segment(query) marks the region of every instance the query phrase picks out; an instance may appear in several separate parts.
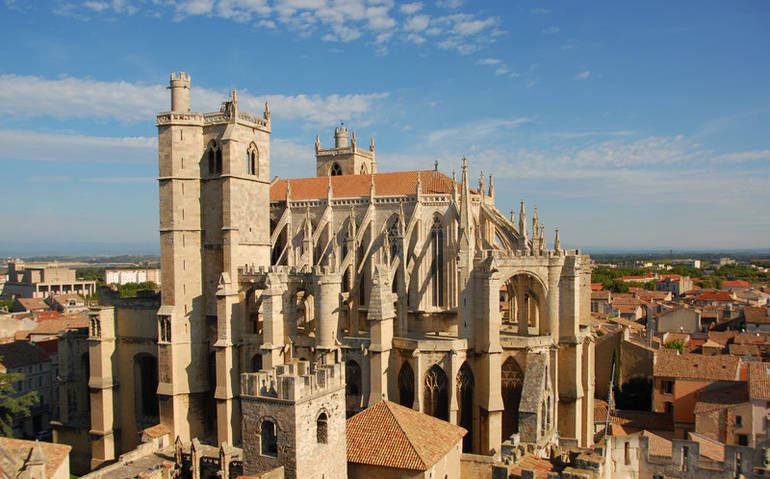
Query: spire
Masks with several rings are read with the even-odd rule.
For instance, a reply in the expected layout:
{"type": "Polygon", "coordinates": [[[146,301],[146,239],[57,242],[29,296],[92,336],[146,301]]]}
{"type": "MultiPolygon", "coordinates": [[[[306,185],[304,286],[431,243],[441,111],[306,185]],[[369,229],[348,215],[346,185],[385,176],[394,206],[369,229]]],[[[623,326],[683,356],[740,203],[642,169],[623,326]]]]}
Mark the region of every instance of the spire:
{"type": "Polygon", "coordinates": [[[399,203],[399,236],[403,236],[405,234],[406,224],[405,215],[403,207],[403,201],[402,201],[400,202],[399,203]]]}
{"type": "Polygon", "coordinates": [[[521,206],[519,216],[519,227],[521,238],[520,250],[526,252],[528,249],[527,243],[528,241],[526,218],[525,206],[524,201],[521,201],[521,206]]]}
{"type": "Polygon", "coordinates": [[[489,176],[489,197],[493,199],[494,199],[495,193],[494,189],[493,176],[491,173],[489,176]]]}
{"type": "Polygon", "coordinates": [[[371,178],[370,183],[370,201],[373,201],[373,199],[375,195],[375,178],[373,170],[370,175],[371,178]]]}
{"type": "Polygon", "coordinates": [[[481,196],[483,197],[485,196],[484,177],[483,169],[480,173],[478,190],[481,196]]]}
{"type": "Polygon", "coordinates": [[[357,146],[357,141],[355,131],[356,130],[352,130],[351,143],[352,147],[355,149],[357,146]]]}
{"type": "Polygon", "coordinates": [[[557,254],[557,256],[560,252],[561,248],[559,232],[559,227],[555,228],[554,251],[555,250],[557,254]]]}
{"type": "Polygon", "coordinates": [[[532,221],[532,226],[533,230],[532,235],[533,241],[537,239],[538,238],[539,230],[539,221],[537,211],[537,206],[535,206],[532,221]]]}
{"type": "Polygon", "coordinates": [[[328,203],[331,203],[333,196],[332,180],[332,176],[330,175],[329,174],[328,178],[327,199],[328,203]]]}
{"type": "Polygon", "coordinates": [[[456,170],[452,170],[452,197],[455,204],[457,203],[458,199],[457,181],[456,176],[456,170]]]}
{"type": "Polygon", "coordinates": [[[516,223],[515,216],[515,212],[514,210],[510,210],[510,219],[511,223],[515,225],[516,223]]]}
{"type": "Polygon", "coordinates": [[[269,106],[269,102],[267,101],[265,101],[265,108],[263,116],[264,116],[264,119],[269,120],[271,115],[270,112],[269,106]]]}
{"type": "Polygon", "coordinates": [[[349,215],[348,234],[348,239],[355,239],[356,235],[356,221],[354,208],[355,207],[351,206],[349,215]]]}
{"type": "Polygon", "coordinates": [[[287,205],[291,198],[291,186],[290,179],[287,179],[286,198],[287,205]]]}
{"type": "Polygon", "coordinates": [[[539,240],[539,244],[538,249],[541,254],[545,249],[544,227],[545,226],[541,222],[540,227],[539,240]]]}
{"type": "Polygon", "coordinates": [[[375,150],[375,146],[373,136],[371,136],[370,139],[370,146],[369,148],[371,152],[374,152],[375,150]]]}
{"type": "Polygon", "coordinates": [[[417,175],[416,190],[416,194],[419,199],[420,194],[421,196],[422,190],[421,171],[418,170],[417,175]]]}
{"type": "Polygon", "coordinates": [[[468,174],[467,161],[466,157],[463,157],[462,162],[462,184],[461,203],[460,234],[461,248],[464,247],[470,249],[472,246],[473,237],[472,226],[472,214],[470,210],[471,206],[470,192],[468,174]]]}
{"type": "Polygon", "coordinates": [[[316,135],[315,146],[315,150],[316,154],[318,154],[320,150],[321,147],[320,142],[320,138],[318,134],[316,135]]]}
{"type": "Polygon", "coordinates": [[[434,171],[438,171],[438,164],[439,164],[438,160],[435,160],[434,163],[434,171]]]}
{"type": "Polygon", "coordinates": [[[390,264],[390,249],[389,232],[385,230],[382,249],[383,247],[383,255],[385,259],[385,264],[390,264]]]}

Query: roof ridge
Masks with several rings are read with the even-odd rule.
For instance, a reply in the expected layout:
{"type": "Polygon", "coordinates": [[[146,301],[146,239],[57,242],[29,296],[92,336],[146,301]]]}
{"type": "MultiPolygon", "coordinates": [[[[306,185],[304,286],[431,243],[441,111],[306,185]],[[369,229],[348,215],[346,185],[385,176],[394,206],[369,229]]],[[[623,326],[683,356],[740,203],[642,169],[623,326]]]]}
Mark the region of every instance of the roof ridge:
{"type": "MultiPolygon", "coordinates": [[[[420,462],[420,467],[427,469],[428,467],[424,457],[422,456],[409,438],[409,436],[405,430],[393,408],[391,408],[391,404],[396,406],[396,403],[383,399],[382,401],[389,412],[393,418],[399,429],[404,436],[407,440],[406,441],[411,449],[418,458],[420,462]]],[[[397,406],[412,410],[401,405],[397,405],[397,406]]]]}

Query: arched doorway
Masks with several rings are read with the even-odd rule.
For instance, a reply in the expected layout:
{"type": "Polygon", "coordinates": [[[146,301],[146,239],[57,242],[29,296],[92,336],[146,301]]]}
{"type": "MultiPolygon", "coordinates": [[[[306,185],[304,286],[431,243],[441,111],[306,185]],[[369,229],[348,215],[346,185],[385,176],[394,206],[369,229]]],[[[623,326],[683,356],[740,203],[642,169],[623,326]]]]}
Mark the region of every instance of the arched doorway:
{"type": "Polygon", "coordinates": [[[500,314],[502,323],[520,335],[545,335],[551,332],[547,314],[546,299],[547,293],[541,281],[536,277],[527,273],[520,273],[514,275],[502,284],[500,291],[500,314]]]}
{"type": "Polygon", "coordinates": [[[157,359],[152,355],[145,353],[139,353],[134,358],[134,387],[135,409],[135,418],[138,430],[158,423],[159,418],[157,392],[158,384],[158,366],[157,359]]]}
{"type": "Polygon", "coordinates": [[[460,408],[459,415],[459,425],[469,432],[463,437],[463,452],[472,452],[473,444],[473,406],[474,384],[474,377],[471,369],[466,361],[460,369],[457,376],[457,395],[460,408]]]}
{"type": "Polygon", "coordinates": [[[414,402],[414,373],[412,368],[408,361],[405,361],[400,369],[398,377],[399,403],[401,405],[412,409],[414,402]]]}
{"type": "Polygon", "coordinates": [[[504,406],[503,417],[503,434],[502,441],[506,440],[512,434],[518,432],[518,415],[524,376],[523,372],[513,357],[509,357],[503,364],[501,370],[501,386],[504,406]]]}
{"type": "Polygon", "coordinates": [[[448,382],[446,374],[438,365],[434,365],[428,371],[425,376],[424,385],[425,389],[424,402],[424,412],[427,414],[443,420],[448,421],[448,382]]]}

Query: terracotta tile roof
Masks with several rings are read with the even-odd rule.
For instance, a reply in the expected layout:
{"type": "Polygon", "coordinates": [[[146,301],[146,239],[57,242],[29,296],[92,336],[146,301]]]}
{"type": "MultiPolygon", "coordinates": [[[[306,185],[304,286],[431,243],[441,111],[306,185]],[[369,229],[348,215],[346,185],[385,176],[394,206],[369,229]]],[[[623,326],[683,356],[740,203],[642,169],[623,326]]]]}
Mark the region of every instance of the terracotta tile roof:
{"type": "Polygon", "coordinates": [[[763,363],[754,362],[749,363],[748,376],[749,396],[753,399],[770,400],[770,363],[763,363]]]}
{"type": "Polygon", "coordinates": [[[65,330],[74,329],[88,328],[89,324],[89,320],[87,316],[77,313],[73,314],[67,315],[60,319],[51,320],[42,322],[34,329],[30,331],[25,331],[29,335],[55,335],[65,330]]]}
{"type": "Polygon", "coordinates": [[[672,457],[672,446],[673,432],[667,433],[659,431],[652,432],[648,430],[643,430],[640,435],[649,438],[649,453],[652,456],[667,457],[672,457]]]}
{"type": "Polygon", "coordinates": [[[606,401],[599,399],[594,399],[594,422],[605,422],[607,419],[608,408],[608,404],[606,401]]]}
{"type": "Polygon", "coordinates": [[[142,433],[149,436],[154,438],[161,437],[165,435],[170,434],[170,430],[165,426],[161,424],[156,425],[152,426],[143,430],[142,433]]]}
{"type": "MultiPolygon", "coordinates": [[[[342,175],[330,177],[326,176],[303,178],[280,179],[271,184],[270,201],[285,201],[288,183],[291,187],[291,200],[297,200],[318,199],[327,198],[329,178],[331,178],[333,197],[338,198],[363,197],[369,196],[372,175],[342,175]]],[[[423,171],[409,171],[374,174],[375,188],[375,194],[379,196],[415,194],[418,176],[419,172],[422,187],[421,194],[452,194],[452,179],[437,171],[431,170],[423,171]]],[[[459,182],[457,192],[461,191],[459,182]]]]}
{"type": "Polygon", "coordinates": [[[44,350],[24,341],[16,341],[11,343],[0,344],[0,363],[8,370],[40,363],[50,361],[49,357],[44,350]]]}
{"type": "Polygon", "coordinates": [[[42,321],[60,319],[63,317],[63,314],[57,311],[38,311],[32,314],[32,318],[38,321],[42,321]]]}
{"type": "Polygon", "coordinates": [[[730,344],[728,347],[728,351],[730,355],[737,356],[745,356],[760,357],[762,353],[763,348],[759,345],[755,344],[730,344]]]}
{"type": "Polygon", "coordinates": [[[700,458],[705,458],[718,463],[724,463],[724,452],[725,448],[723,444],[698,434],[690,433],[688,435],[688,439],[699,443],[700,458]]]}
{"type": "Polygon", "coordinates": [[[347,454],[348,462],[395,468],[424,471],[429,469],[442,458],[460,441],[467,431],[460,427],[388,401],[381,401],[375,405],[348,419],[346,423],[347,434],[347,454]]]}
{"type": "Polygon", "coordinates": [[[633,314],[637,313],[640,306],[632,304],[612,304],[618,310],[620,314],[633,314]]]}
{"type": "Polygon", "coordinates": [[[703,291],[695,297],[695,301],[720,301],[724,302],[731,301],[734,299],[732,294],[728,291],[703,291]]]}
{"type": "Polygon", "coordinates": [[[592,291],[591,294],[591,299],[602,300],[610,300],[610,291],[592,291]]]}
{"type": "Polygon", "coordinates": [[[16,298],[16,301],[23,307],[25,311],[42,310],[46,310],[50,308],[43,298],[16,298]]]}
{"type": "Polygon", "coordinates": [[[749,401],[749,393],[746,383],[739,383],[732,385],[710,389],[704,389],[698,396],[693,412],[695,414],[699,414],[727,408],[749,401]]]}
{"type": "Polygon", "coordinates": [[[734,288],[738,288],[747,289],[751,287],[750,283],[746,281],[742,280],[724,280],[721,284],[721,289],[734,288]]]}
{"type": "Polygon", "coordinates": [[[690,334],[686,333],[679,333],[669,332],[664,334],[663,340],[664,344],[669,342],[678,340],[682,341],[685,345],[689,343],[690,339],[690,334]]]}
{"type": "MultiPolygon", "coordinates": [[[[44,455],[45,461],[45,474],[47,478],[52,478],[59,468],[68,456],[72,446],[46,442],[39,442],[2,437],[0,437],[0,446],[14,456],[19,459],[22,464],[25,464],[32,452],[33,447],[37,444],[44,455]]],[[[15,473],[21,471],[13,471],[12,477],[16,477],[15,473]]]]}
{"type": "Polygon", "coordinates": [[[708,338],[713,341],[725,346],[734,338],[738,335],[738,331],[708,331],[708,338]]]}
{"type": "Polygon", "coordinates": [[[701,346],[705,348],[709,348],[722,349],[724,348],[724,344],[720,344],[720,343],[710,338],[708,340],[704,342],[701,346]]]}
{"type": "Polygon", "coordinates": [[[592,291],[599,291],[603,290],[603,283],[591,283],[591,285],[590,286],[592,291]]]}
{"type": "Polygon", "coordinates": [[[668,377],[686,379],[701,379],[715,381],[738,381],[741,358],[724,355],[716,355],[712,356],[686,353],[678,355],[676,351],[670,351],[662,349],[658,352],[654,365],[654,377],[668,377]]]}
{"type": "Polygon", "coordinates": [[[535,479],[546,479],[550,471],[554,470],[555,466],[547,459],[537,457],[530,454],[526,454],[516,463],[510,466],[508,472],[511,478],[520,478],[524,470],[533,471],[535,479]]]}
{"type": "Polygon", "coordinates": [[[622,426],[627,433],[630,433],[647,429],[663,431],[673,431],[674,427],[671,416],[667,414],[644,411],[624,410],[614,410],[611,417],[612,424],[616,424],[622,426]]]}
{"type": "Polygon", "coordinates": [[[660,279],[663,280],[669,279],[674,282],[679,281],[683,278],[683,276],[678,274],[662,274],[664,275],[660,275],[660,279]]]}
{"type": "Polygon", "coordinates": [[[768,316],[768,311],[767,307],[758,306],[756,307],[750,307],[748,306],[744,308],[744,318],[747,323],[758,324],[770,324],[770,316],[768,316]]]}

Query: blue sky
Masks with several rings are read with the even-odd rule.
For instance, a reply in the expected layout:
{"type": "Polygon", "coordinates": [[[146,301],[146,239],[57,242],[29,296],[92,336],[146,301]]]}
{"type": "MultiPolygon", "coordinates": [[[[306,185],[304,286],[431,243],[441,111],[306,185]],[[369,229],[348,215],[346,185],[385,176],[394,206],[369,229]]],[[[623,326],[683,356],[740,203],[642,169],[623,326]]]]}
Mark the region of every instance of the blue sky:
{"type": "Polygon", "coordinates": [[[6,0],[0,8],[0,167],[5,178],[0,194],[3,225],[0,245],[46,245],[90,242],[126,244],[157,251],[157,161],[154,113],[170,108],[166,87],[171,70],[192,74],[192,109],[198,111],[215,111],[231,89],[237,87],[242,108],[259,114],[268,99],[273,117],[272,174],[287,177],[314,175],[313,143],[317,133],[325,147],[332,143],[333,127],[343,120],[362,140],[374,135],[380,172],[438,167],[449,176],[466,154],[474,181],[482,171],[494,175],[498,207],[503,211],[536,204],[550,240],[557,225],[564,243],[573,247],[634,248],[764,248],[770,244],[770,93],[770,4],[766,2],[591,2],[428,0],[413,3],[384,0],[106,0],[46,2],[6,0]]]}

